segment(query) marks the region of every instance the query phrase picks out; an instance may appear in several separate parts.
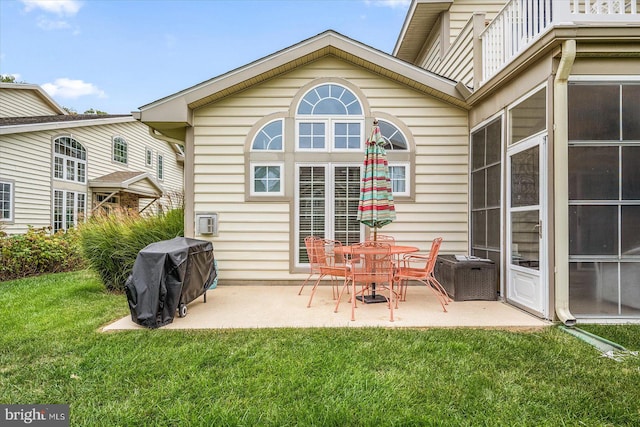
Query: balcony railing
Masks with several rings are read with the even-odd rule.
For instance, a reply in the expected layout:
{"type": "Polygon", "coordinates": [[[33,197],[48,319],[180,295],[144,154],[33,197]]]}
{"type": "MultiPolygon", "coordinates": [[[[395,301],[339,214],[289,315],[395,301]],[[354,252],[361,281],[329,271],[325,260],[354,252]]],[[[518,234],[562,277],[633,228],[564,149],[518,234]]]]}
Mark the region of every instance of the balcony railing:
{"type": "Polygon", "coordinates": [[[640,22],[638,0],[510,0],[481,34],[482,43],[483,63],[482,83],[486,82],[536,39],[553,26],[562,23],[602,23],[617,24],[627,22],[640,22]]]}

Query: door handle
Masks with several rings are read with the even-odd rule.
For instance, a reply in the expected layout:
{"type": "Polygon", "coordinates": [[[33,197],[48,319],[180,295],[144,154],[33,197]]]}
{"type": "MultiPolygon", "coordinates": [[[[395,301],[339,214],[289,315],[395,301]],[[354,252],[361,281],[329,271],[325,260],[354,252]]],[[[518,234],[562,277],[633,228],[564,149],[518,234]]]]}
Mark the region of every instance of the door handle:
{"type": "Polygon", "coordinates": [[[535,230],[536,228],[538,231],[539,237],[541,240],[542,236],[542,220],[539,220],[538,224],[534,225],[533,229],[535,230]]]}

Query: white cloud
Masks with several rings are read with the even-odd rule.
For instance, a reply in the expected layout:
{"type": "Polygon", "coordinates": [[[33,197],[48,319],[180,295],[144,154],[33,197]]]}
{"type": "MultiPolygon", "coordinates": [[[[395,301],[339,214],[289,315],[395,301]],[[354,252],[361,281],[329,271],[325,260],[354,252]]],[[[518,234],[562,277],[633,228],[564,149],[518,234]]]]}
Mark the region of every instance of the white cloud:
{"type": "Polygon", "coordinates": [[[74,80],[66,78],[59,78],[53,83],[46,83],[41,86],[47,93],[53,97],[75,99],[84,96],[88,96],[92,95],[101,98],[106,98],[107,96],[105,92],[94,85],[90,83],[87,83],[81,80],[74,80]]]}
{"type": "Polygon", "coordinates": [[[38,9],[61,16],[75,16],[83,5],[82,1],[76,0],[21,0],[25,7],[25,12],[30,12],[31,10],[38,9]]]}

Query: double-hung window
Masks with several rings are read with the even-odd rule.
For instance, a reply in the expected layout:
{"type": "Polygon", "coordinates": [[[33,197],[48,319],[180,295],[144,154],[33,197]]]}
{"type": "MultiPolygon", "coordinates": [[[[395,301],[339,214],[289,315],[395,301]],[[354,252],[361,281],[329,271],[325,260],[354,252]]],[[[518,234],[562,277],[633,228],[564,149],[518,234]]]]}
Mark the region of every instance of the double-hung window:
{"type": "Polygon", "coordinates": [[[112,145],[112,156],[113,161],[118,163],[127,164],[128,161],[127,144],[126,140],[122,137],[118,136],[113,138],[112,145]]]}
{"type": "Polygon", "coordinates": [[[0,221],[4,221],[8,222],[13,221],[13,181],[0,181],[0,221]]]}

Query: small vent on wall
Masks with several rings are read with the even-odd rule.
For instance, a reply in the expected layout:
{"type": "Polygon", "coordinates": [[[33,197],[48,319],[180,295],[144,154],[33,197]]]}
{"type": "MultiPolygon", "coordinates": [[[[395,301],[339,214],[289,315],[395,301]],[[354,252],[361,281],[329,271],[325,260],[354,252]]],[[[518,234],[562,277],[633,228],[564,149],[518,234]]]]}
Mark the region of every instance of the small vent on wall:
{"type": "Polygon", "coordinates": [[[200,213],[196,215],[196,234],[201,235],[217,235],[218,231],[218,213],[200,213]]]}

